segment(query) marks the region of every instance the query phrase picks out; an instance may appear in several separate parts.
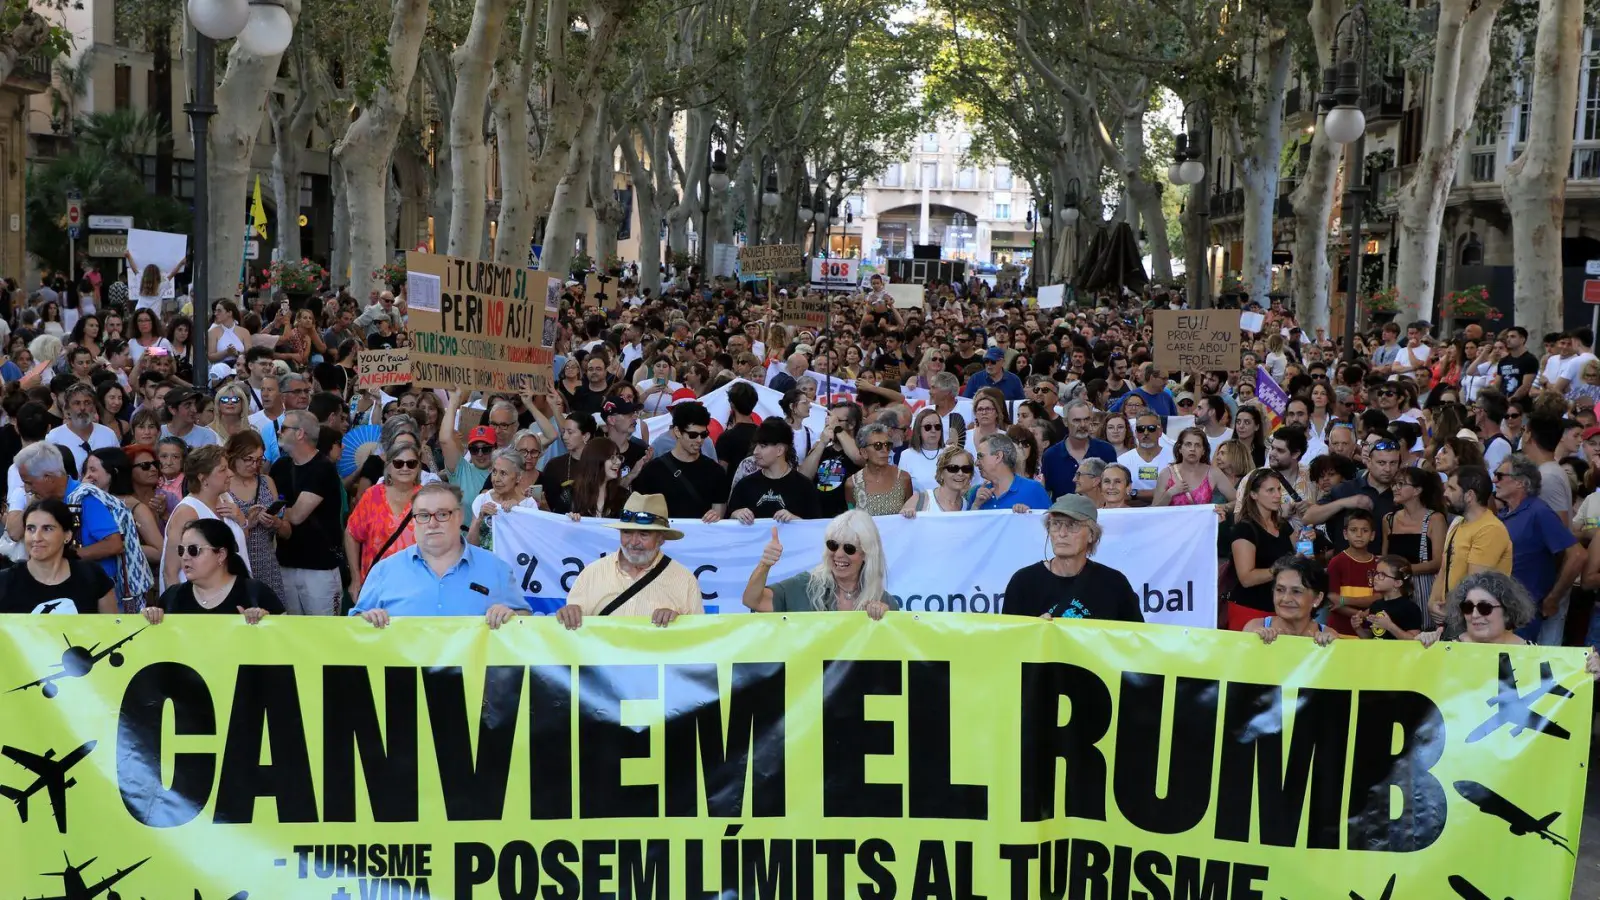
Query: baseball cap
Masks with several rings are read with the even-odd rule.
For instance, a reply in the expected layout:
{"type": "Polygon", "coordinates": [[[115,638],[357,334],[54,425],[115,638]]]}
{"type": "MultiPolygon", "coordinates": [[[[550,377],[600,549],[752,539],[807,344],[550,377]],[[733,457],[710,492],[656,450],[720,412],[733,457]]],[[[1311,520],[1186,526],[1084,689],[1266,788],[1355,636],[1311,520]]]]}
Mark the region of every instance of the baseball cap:
{"type": "Polygon", "coordinates": [[[491,444],[497,444],[497,433],[491,426],[483,425],[479,425],[471,429],[469,433],[467,442],[469,446],[474,443],[483,442],[491,444]]]}
{"type": "Polygon", "coordinates": [[[987,349],[984,358],[986,362],[1000,361],[1005,358],[1005,351],[997,347],[987,349]]]}
{"type": "Polygon", "coordinates": [[[1064,515],[1079,521],[1097,522],[1097,511],[1091,500],[1081,494],[1072,493],[1062,495],[1051,506],[1048,510],[1048,515],[1064,515]]]}
{"type": "Polygon", "coordinates": [[[197,408],[204,408],[206,396],[199,391],[189,388],[177,388],[169,392],[165,398],[165,405],[170,409],[177,409],[186,402],[193,400],[197,402],[197,408]]]}
{"type": "Polygon", "coordinates": [[[615,414],[618,415],[626,415],[636,413],[642,408],[637,404],[621,400],[612,400],[606,402],[602,408],[603,415],[608,416],[615,414]]]}
{"type": "Polygon", "coordinates": [[[1175,401],[1180,403],[1186,400],[1193,402],[1195,399],[1194,395],[1190,392],[1184,391],[1178,393],[1175,398],[1175,401]]]}
{"type": "Polygon", "coordinates": [[[1581,440],[1586,441],[1596,436],[1600,436],[1600,425],[1593,425],[1584,430],[1582,433],[1581,440]]]}

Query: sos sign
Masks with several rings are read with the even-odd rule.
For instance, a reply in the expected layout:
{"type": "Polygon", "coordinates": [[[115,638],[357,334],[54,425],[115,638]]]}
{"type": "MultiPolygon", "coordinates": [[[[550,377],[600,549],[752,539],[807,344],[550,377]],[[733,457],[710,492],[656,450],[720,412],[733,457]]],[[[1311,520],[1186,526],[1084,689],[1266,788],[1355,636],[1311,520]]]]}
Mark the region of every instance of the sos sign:
{"type": "Polygon", "coordinates": [[[859,282],[859,260],[851,259],[830,259],[813,258],[811,262],[811,282],[815,285],[853,286],[859,282]]]}

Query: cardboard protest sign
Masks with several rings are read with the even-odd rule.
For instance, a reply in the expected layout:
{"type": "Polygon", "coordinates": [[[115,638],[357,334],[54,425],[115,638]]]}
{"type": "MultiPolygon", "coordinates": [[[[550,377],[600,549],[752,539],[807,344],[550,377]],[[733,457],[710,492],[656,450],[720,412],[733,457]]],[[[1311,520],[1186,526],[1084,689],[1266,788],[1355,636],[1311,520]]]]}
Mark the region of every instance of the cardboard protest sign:
{"type": "Polygon", "coordinates": [[[1241,351],[1239,325],[1240,313],[1236,310],[1155,310],[1153,316],[1154,330],[1152,344],[1156,367],[1181,372],[1232,370],[1238,366],[1241,351]]]}
{"type": "Polygon", "coordinates": [[[1065,291],[1065,285],[1041,286],[1037,292],[1037,304],[1040,309],[1058,308],[1064,305],[1065,291]]]}
{"type": "Polygon", "coordinates": [[[898,308],[920,308],[924,307],[925,293],[924,286],[919,284],[889,284],[885,289],[893,299],[893,307],[898,308]]]}
{"type": "Polygon", "coordinates": [[[419,386],[515,393],[528,379],[535,394],[549,390],[553,351],[541,346],[549,273],[477,260],[411,251],[407,253],[407,288],[412,336],[413,382],[419,386]]]}
{"type": "Polygon", "coordinates": [[[740,270],[744,273],[765,273],[802,270],[805,254],[803,246],[795,244],[770,244],[768,245],[747,245],[739,249],[738,257],[740,270]]]}
{"type": "Polygon", "coordinates": [[[358,352],[358,389],[365,390],[371,388],[410,383],[413,377],[412,372],[411,354],[409,348],[362,350],[358,352]]]}
{"type": "Polygon", "coordinates": [[[828,300],[826,296],[813,294],[801,295],[797,293],[791,296],[779,296],[778,301],[778,310],[780,324],[815,328],[820,329],[826,327],[828,312],[828,300]]]}

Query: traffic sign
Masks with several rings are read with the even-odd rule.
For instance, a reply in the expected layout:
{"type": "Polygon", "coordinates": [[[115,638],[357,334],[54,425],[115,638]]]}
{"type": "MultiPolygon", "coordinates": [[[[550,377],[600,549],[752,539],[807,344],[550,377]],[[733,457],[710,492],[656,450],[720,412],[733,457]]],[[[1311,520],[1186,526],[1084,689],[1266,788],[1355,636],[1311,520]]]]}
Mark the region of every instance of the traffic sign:
{"type": "Polygon", "coordinates": [[[1586,261],[1586,275],[1593,276],[1600,276],[1600,259],[1586,261]]]}
{"type": "Polygon", "coordinates": [[[1583,295],[1583,301],[1585,304],[1600,305],[1600,279],[1588,279],[1584,282],[1583,295]]]}
{"type": "Polygon", "coordinates": [[[93,230],[119,230],[125,231],[133,229],[133,216],[90,215],[88,219],[89,228],[93,230]]]}
{"type": "Polygon", "coordinates": [[[80,237],[84,218],[81,199],[81,195],[77,190],[68,191],[67,198],[66,220],[70,239],[76,241],[80,237]]]}

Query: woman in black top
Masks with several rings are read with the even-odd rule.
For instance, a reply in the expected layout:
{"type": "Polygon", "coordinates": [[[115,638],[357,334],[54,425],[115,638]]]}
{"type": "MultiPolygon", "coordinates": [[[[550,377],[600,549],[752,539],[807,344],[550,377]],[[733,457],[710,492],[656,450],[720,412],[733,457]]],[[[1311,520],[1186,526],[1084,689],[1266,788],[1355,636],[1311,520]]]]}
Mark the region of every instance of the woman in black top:
{"type": "Polygon", "coordinates": [[[118,611],[113,584],[100,564],[79,562],[67,549],[77,525],[71,509],[59,499],[39,499],[30,504],[24,512],[24,542],[28,556],[26,562],[0,572],[0,613],[113,614],[118,611]]]}
{"type": "Polygon", "coordinates": [[[1250,621],[1274,611],[1272,566],[1279,558],[1294,553],[1294,537],[1292,529],[1281,513],[1283,482],[1274,470],[1260,467],[1246,476],[1239,492],[1241,506],[1232,531],[1231,557],[1234,577],[1238,583],[1229,596],[1228,628],[1240,631],[1250,621]]]}
{"type": "Polygon", "coordinates": [[[282,614],[284,610],[280,600],[267,585],[251,579],[232,532],[222,521],[215,519],[195,519],[184,528],[181,542],[175,548],[187,581],[170,587],[161,597],[158,605],[145,607],[144,618],[152,624],[162,623],[165,613],[241,614],[248,624],[255,624],[268,614],[282,614]]]}

